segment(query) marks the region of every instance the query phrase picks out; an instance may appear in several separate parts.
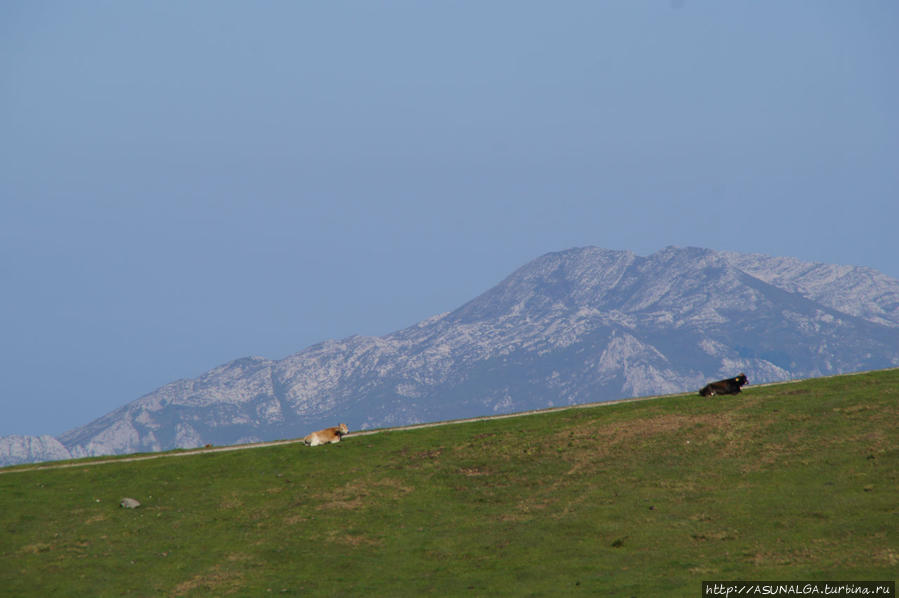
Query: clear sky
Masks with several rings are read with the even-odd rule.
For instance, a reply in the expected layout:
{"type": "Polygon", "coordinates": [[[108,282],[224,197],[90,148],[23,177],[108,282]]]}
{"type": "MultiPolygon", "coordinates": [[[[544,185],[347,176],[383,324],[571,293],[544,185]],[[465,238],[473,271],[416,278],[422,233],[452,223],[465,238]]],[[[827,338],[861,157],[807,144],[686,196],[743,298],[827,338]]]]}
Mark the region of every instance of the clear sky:
{"type": "Polygon", "coordinates": [[[849,1],[392,1],[79,1],[3,0],[0,11],[0,434],[55,434],[80,426],[165,384],[247,355],[281,358],[328,338],[385,334],[462,305],[538,255],[585,244],[646,255],[672,244],[790,256],[812,261],[870,266],[899,279],[899,4],[893,0],[849,1]]]}

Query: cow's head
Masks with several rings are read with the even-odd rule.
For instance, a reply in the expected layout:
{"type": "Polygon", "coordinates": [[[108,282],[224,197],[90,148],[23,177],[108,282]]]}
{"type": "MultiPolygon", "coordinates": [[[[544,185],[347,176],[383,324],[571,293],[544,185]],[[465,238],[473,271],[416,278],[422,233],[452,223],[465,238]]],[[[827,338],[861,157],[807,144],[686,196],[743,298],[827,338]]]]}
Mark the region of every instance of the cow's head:
{"type": "Polygon", "coordinates": [[[745,374],[744,373],[740,373],[736,378],[737,383],[741,386],[746,385],[748,384],[748,380],[745,374]]]}
{"type": "Polygon", "coordinates": [[[338,427],[338,433],[341,435],[348,434],[348,427],[345,423],[340,423],[338,427]]]}

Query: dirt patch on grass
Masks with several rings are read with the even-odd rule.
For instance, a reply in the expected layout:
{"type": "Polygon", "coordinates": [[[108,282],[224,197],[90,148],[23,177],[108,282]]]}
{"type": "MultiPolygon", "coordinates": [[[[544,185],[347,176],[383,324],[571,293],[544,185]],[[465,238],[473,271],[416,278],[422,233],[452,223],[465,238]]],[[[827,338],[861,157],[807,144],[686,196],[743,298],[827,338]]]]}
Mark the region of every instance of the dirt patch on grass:
{"type": "Polygon", "coordinates": [[[520,522],[529,521],[539,516],[544,516],[547,509],[552,505],[558,501],[553,497],[533,496],[521,500],[509,511],[499,516],[499,520],[506,522],[520,522]]]}
{"type": "Polygon", "coordinates": [[[709,577],[720,572],[720,568],[707,567],[703,567],[694,567],[687,570],[692,574],[698,576],[703,575],[709,577]]]}
{"type": "Polygon", "coordinates": [[[295,525],[301,522],[308,521],[309,519],[308,515],[299,514],[295,514],[284,518],[284,523],[288,525],[295,525]]]}
{"type": "Polygon", "coordinates": [[[38,554],[48,552],[52,550],[53,546],[47,543],[35,543],[24,546],[20,549],[21,552],[29,554],[38,554]]]}
{"type": "Polygon", "coordinates": [[[721,437],[722,433],[734,424],[731,414],[708,414],[693,416],[674,414],[668,414],[650,418],[611,422],[590,421],[560,431],[548,441],[565,452],[565,456],[573,463],[568,475],[587,472],[614,453],[625,449],[633,443],[650,440],[663,436],[674,436],[672,443],[682,444],[688,441],[701,440],[715,434],[721,437]]]}
{"type": "Polygon", "coordinates": [[[730,530],[717,530],[715,531],[699,532],[691,534],[692,541],[700,543],[716,541],[721,542],[719,541],[736,540],[738,535],[736,531],[730,530]]]}
{"type": "Polygon", "coordinates": [[[236,492],[232,492],[231,494],[223,498],[220,504],[220,510],[227,510],[239,508],[243,506],[243,500],[241,500],[236,492]]]}
{"type": "Polygon", "coordinates": [[[877,562],[883,563],[893,567],[899,564],[899,552],[888,548],[886,548],[874,554],[873,559],[877,562]]]}
{"type": "Polygon", "coordinates": [[[563,445],[567,442],[572,442],[576,445],[578,441],[591,440],[597,442],[600,450],[604,447],[612,447],[634,439],[651,437],[663,434],[668,434],[686,429],[704,427],[719,429],[731,424],[731,417],[727,414],[711,414],[688,416],[674,413],[650,418],[640,418],[632,420],[606,423],[596,421],[583,423],[559,432],[554,436],[554,441],[563,445]]]}
{"type": "Polygon", "coordinates": [[[206,572],[196,575],[190,579],[177,585],[173,591],[173,596],[184,596],[196,590],[202,589],[210,595],[233,595],[242,589],[244,574],[236,569],[235,564],[252,561],[252,557],[242,554],[233,554],[226,557],[226,563],[217,564],[206,572]]]}
{"type": "Polygon", "coordinates": [[[371,538],[367,536],[359,534],[350,534],[335,530],[327,532],[327,539],[332,542],[355,548],[364,547],[378,546],[382,544],[381,540],[371,538]]]}
{"type": "Polygon", "coordinates": [[[804,548],[802,549],[776,551],[759,551],[752,555],[749,560],[754,566],[767,568],[774,566],[797,566],[817,561],[818,557],[812,549],[804,548]]]}
{"type": "Polygon", "coordinates": [[[413,452],[407,448],[394,453],[404,465],[404,468],[409,469],[418,470],[439,462],[440,458],[444,451],[444,447],[435,447],[437,448],[413,452]]]}
{"type": "Polygon", "coordinates": [[[318,506],[318,509],[323,510],[357,510],[362,508],[365,504],[362,496],[353,496],[353,497],[338,495],[324,502],[318,506]]]}
{"type": "Polygon", "coordinates": [[[479,467],[465,467],[459,468],[458,472],[467,477],[471,477],[486,476],[492,474],[486,467],[479,467]]]}
{"type": "Polygon", "coordinates": [[[425,460],[433,460],[438,458],[442,454],[443,450],[442,448],[438,448],[434,449],[428,450],[418,452],[413,454],[411,458],[416,461],[425,460]]]}
{"type": "Polygon", "coordinates": [[[343,485],[332,489],[330,494],[316,497],[323,501],[317,508],[324,510],[335,509],[358,510],[368,505],[372,499],[385,500],[396,500],[411,492],[414,489],[393,478],[384,478],[375,480],[367,479],[354,480],[343,485]]]}

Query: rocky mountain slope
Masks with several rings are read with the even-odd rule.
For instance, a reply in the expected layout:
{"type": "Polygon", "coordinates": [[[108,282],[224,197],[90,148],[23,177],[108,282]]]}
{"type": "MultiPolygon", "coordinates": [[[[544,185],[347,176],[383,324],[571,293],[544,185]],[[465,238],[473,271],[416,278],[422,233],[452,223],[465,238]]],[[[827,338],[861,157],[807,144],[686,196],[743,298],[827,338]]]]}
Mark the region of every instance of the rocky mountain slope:
{"type": "Polygon", "coordinates": [[[671,247],[644,258],[629,252],[588,247],[547,254],[520,268],[499,284],[458,309],[382,337],[353,337],[321,343],[277,362],[254,356],[230,362],[193,379],[173,382],[97,420],[60,436],[57,444],[8,437],[0,440],[0,464],[60,458],[60,446],[73,457],[299,437],[320,427],[346,421],[353,430],[697,389],[708,381],[744,372],[755,383],[899,366],[899,282],[868,268],[805,263],[795,259],[671,247]]]}

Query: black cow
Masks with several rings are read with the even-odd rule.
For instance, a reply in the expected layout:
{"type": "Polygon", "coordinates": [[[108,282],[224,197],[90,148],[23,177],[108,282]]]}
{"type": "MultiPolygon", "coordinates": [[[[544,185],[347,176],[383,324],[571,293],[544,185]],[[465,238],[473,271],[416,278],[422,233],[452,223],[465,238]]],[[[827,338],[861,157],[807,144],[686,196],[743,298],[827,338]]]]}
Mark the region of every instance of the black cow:
{"type": "Polygon", "coordinates": [[[699,396],[709,396],[740,393],[742,386],[748,384],[748,380],[745,374],[741,373],[737,377],[723,380],[711,383],[702,388],[699,392],[699,396]]]}

